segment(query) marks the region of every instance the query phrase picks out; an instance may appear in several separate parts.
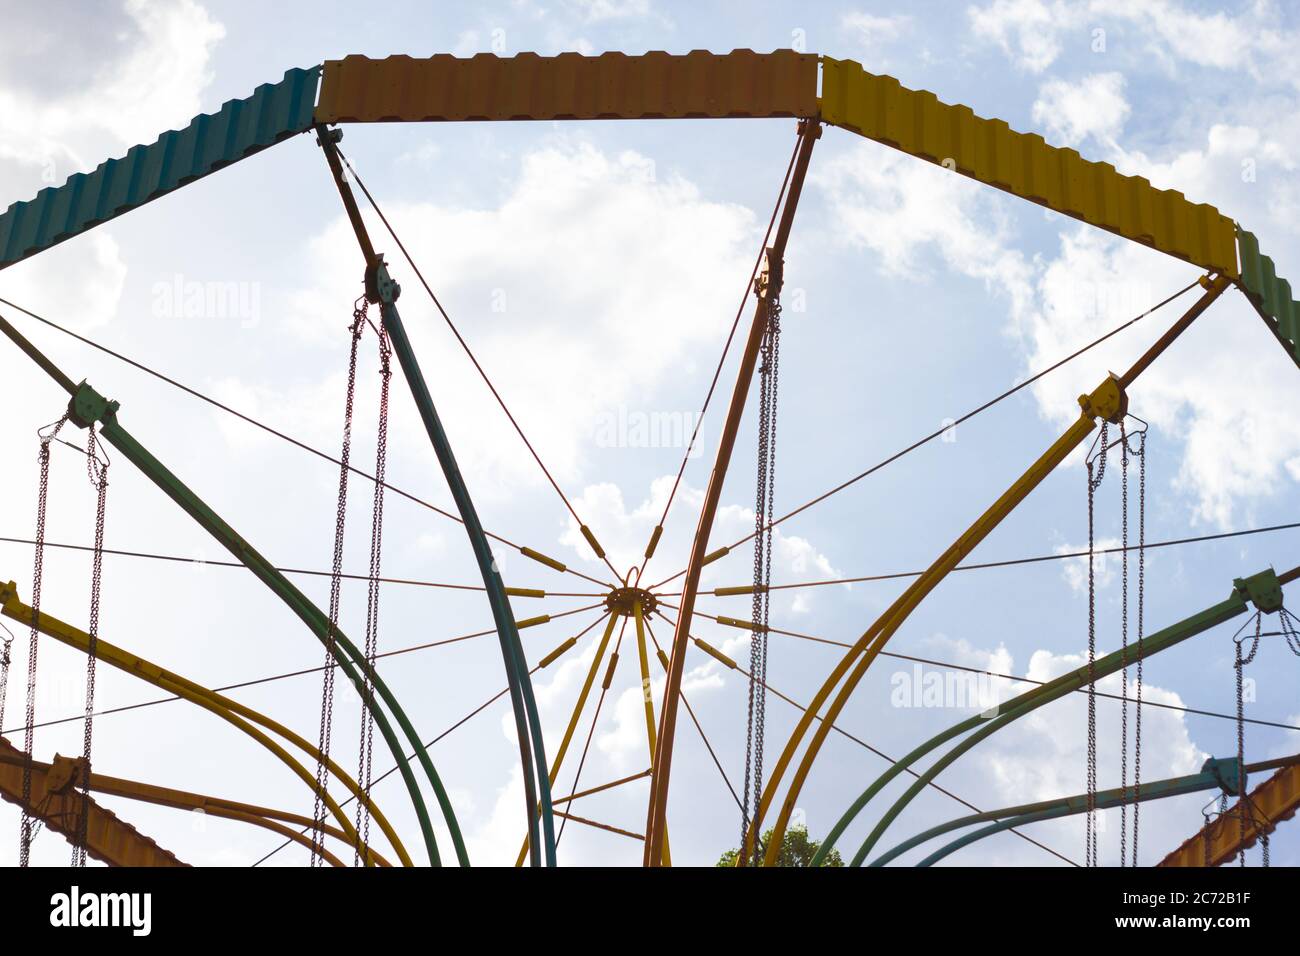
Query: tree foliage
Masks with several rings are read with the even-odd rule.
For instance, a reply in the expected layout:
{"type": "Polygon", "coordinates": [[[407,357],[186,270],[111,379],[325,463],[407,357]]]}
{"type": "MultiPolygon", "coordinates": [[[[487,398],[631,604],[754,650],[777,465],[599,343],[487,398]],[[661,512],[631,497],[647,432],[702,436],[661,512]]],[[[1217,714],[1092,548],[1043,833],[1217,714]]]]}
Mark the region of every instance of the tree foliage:
{"type": "MultiPolygon", "coordinates": [[[[820,847],[820,842],[811,839],[805,826],[790,826],[785,833],[776,865],[780,867],[808,867],[820,847]]],[[[733,848],[724,852],[717,862],[716,867],[735,867],[740,850],[733,848]]],[[[843,861],[838,851],[831,849],[822,865],[829,867],[843,867],[843,861]]],[[[766,849],[774,835],[774,827],[763,834],[761,840],[761,846],[766,849]]]]}

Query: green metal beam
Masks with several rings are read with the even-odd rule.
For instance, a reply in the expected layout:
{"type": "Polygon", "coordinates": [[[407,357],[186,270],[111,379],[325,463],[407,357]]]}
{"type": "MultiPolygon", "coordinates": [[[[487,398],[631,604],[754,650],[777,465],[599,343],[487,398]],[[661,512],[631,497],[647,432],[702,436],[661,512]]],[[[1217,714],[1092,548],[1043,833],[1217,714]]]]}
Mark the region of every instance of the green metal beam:
{"type": "MultiPolygon", "coordinates": [[[[84,429],[99,421],[101,435],[283,601],[329,650],[354,687],[363,687],[358,671],[367,675],[413,749],[440,804],[461,865],[469,865],[463,839],[450,801],[424,744],[386,684],[353,643],[336,627],[331,644],[329,619],[275,567],[128,432],[117,420],[118,403],[104,398],[84,382],[77,386],[1,316],[0,330],[72,394],[68,415],[74,424],[84,429]]],[[[432,865],[441,865],[437,843],[421,790],[402,746],[386,714],[373,698],[364,700],[393,755],[410,794],[432,865]]]]}
{"type": "Polygon", "coordinates": [[[1111,654],[1035,688],[1001,705],[997,717],[989,719],[976,714],[926,741],[897,761],[860,794],[832,829],[811,863],[820,866],[836,841],[862,810],[885,786],[923,757],[948,741],[979,727],[978,731],[965,739],[928,768],[882,817],[853,858],[851,865],[859,866],[892,822],[920,791],[951,763],[982,740],[1028,713],[1136,662],[1171,647],[1245,612],[1252,602],[1260,610],[1272,613],[1282,606],[1281,580],[1290,580],[1300,569],[1293,570],[1280,578],[1270,569],[1248,578],[1235,580],[1233,590],[1227,599],[1184,620],[1144,638],[1140,655],[1135,644],[1111,654]]]}
{"type": "MultiPolygon", "coordinates": [[[[915,847],[945,833],[981,822],[998,821],[947,844],[918,863],[917,867],[927,867],[966,846],[1005,830],[1035,822],[1083,813],[1089,811],[1089,799],[1087,793],[971,815],[936,826],[906,841],[874,860],[869,866],[882,866],[915,847]]],[[[1130,786],[1094,793],[1092,806],[1100,810],[1219,788],[1230,794],[1236,794],[1239,775],[1237,758],[1223,759],[1209,758],[1200,773],[1143,784],[1140,790],[1130,786]]]]}
{"type": "Polygon", "coordinates": [[[467,533],[489,599],[505,667],[521,758],[528,825],[531,864],[539,865],[544,851],[546,866],[555,866],[554,818],[542,730],[533,691],[513,612],[488,541],[396,305],[401,288],[389,275],[382,257],[375,250],[346,177],[337,144],[342,132],[317,125],[318,138],[366,263],[365,288],[367,301],[380,304],[383,323],[467,533]],[[537,833],[539,815],[542,833],[537,833]]]}

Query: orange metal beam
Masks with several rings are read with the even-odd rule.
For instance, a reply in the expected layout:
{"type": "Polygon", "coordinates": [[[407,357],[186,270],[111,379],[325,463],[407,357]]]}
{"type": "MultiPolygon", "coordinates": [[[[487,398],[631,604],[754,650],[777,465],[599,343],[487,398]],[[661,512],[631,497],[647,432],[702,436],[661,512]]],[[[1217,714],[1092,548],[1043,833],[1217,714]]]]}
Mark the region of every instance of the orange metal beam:
{"type": "MultiPolygon", "coordinates": [[[[86,830],[88,855],[111,866],[179,867],[188,865],[92,799],[88,800],[88,816],[86,830]]],[[[57,758],[53,766],[32,761],[29,814],[43,822],[47,829],[61,834],[71,841],[76,833],[81,811],[82,795],[75,785],[74,775],[68,770],[75,765],[71,760],[57,758]]],[[[0,736],[0,756],[11,759],[0,761],[0,797],[22,807],[24,753],[0,736]]]]}
{"type": "Polygon", "coordinates": [[[808,120],[800,124],[798,152],[777,232],[767,253],[767,273],[761,292],[756,288],[757,303],[719,443],[714,466],[708,482],[687,567],[673,640],[652,768],[650,801],[648,805],[644,865],[661,866],[667,822],[666,817],[676,721],[684,671],[685,654],[697,591],[722,490],[749,392],[767,322],[771,298],[780,294],[785,249],[814,145],[820,134],[820,127],[808,120]]]}
{"type": "Polygon", "coordinates": [[[1249,798],[1253,815],[1246,809],[1244,839],[1241,826],[1242,802],[1238,802],[1172,852],[1157,865],[1161,867],[1189,867],[1218,866],[1235,858],[1239,851],[1253,845],[1261,834],[1266,835],[1272,832],[1280,822],[1291,818],[1300,808],[1300,763],[1280,769],[1251,792],[1249,798]]]}
{"type": "Polygon", "coordinates": [[[315,114],[316,123],[407,121],[513,120],[769,117],[816,117],[818,56],[783,49],[766,55],[738,49],[726,55],[697,50],[682,56],[656,52],[633,56],[612,52],[591,57],[569,52],[549,58],[526,52],[507,58],[484,53],[465,59],[443,54],[421,59],[403,55],[374,60],[358,54],[324,62],[320,97],[315,114]]]}

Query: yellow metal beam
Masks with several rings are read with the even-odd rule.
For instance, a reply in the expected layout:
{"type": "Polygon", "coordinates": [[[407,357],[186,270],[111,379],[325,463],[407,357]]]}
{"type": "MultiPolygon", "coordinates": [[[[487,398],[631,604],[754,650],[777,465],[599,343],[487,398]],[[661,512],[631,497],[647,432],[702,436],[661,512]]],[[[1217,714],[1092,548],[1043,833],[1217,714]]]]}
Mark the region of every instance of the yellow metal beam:
{"type": "MultiPolygon", "coordinates": [[[[559,747],[553,759],[549,774],[550,784],[554,785],[578,724],[609,642],[615,625],[618,619],[618,615],[611,613],[608,617],[607,623],[567,726],[559,747]]],[[[529,840],[526,835],[515,865],[522,866],[529,847],[529,840]]]]}
{"type": "Polygon", "coordinates": [[[1029,495],[1097,426],[1097,419],[1118,423],[1127,412],[1126,387],[1161,355],[1228,287],[1227,277],[1202,278],[1203,294],[1122,376],[1111,375],[1089,395],[1079,396],[1080,416],[1019,479],[982,514],[870,627],[840,660],[801,717],[774,768],[749,829],[738,864],[751,857],[764,817],[790,764],[819,711],[836,687],[844,682],[812,738],[788,787],[765,857],[764,865],[775,865],[789,820],[810,769],[839,715],[866,672],[892,636],[923,599],[1029,495]]]}
{"type": "Polygon", "coordinates": [[[811,766],[831,729],[863,675],[904,620],[934,588],[971,551],[1096,428],[1096,419],[1118,420],[1124,413],[1126,401],[1115,377],[1109,377],[1090,395],[1080,397],[1081,411],[1078,420],[959,537],[897,600],[878,618],[836,666],[801,717],[772,772],[751,825],[743,857],[750,857],[764,816],[798,748],[823,705],[847,673],[850,674],[816,731],[791,781],[769,844],[764,865],[775,865],[785,831],[811,766]]]}
{"type": "MultiPolygon", "coordinates": [[[[252,724],[257,724],[278,735],[314,759],[320,760],[319,750],[292,730],[248,707],[98,638],[96,642],[96,658],[114,667],[203,708],[238,728],[270,751],[314,791],[317,787],[315,777],[278,743],[252,724]]],[[[413,865],[394,829],[379,809],[349,775],[331,759],[325,765],[363,805],[368,805],[376,824],[389,840],[404,866],[413,865]]],[[[90,639],[88,634],[41,611],[37,624],[38,631],[84,653],[89,653],[90,639]]],[[[29,627],[33,624],[34,610],[19,600],[15,583],[0,584],[0,613],[29,627]]],[[[333,797],[325,789],[321,795],[332,816],[338,821],[350,842],[355,836],[355,829],[333,797]]]]}
{"type": "MultiPolygon", "coordinates": [[[[25,809],[32,816],[42,821],[47,829],[61,834],[71,842],[78,833],[83,795],[76,789],[74,776],[66,771],[52,773],[50,764],[31,762],[30,803],[25,806],[22,801],[23,787],[23,768],[28,755],[0,737],[0,797],[25,809]]],[[[92,799],[87,803],[86,850],[88,855],[110,866],[180,867],[188,865],[106,809],[92,799]]]]}
{"type": "Polygon", "coordinates": [[[1239,275],[1235,224],[1212,205],[1189,202],[1181,192],[1157,189],[1145,178],[1121,175],[1109,164],[1086,161],[1075,150],[1052,147],[1036,134],[1017,133],[1001,120],[977,117],[969,107],[944,104],[931,92],[910,90],[893,77],[868,73],[857,62],[822,56],[822,121],[851,131],[1165,253],[1233,278],[1239,275]]]}
{"type": "MultiPolygon", "coordinates": [[[[642,693],[652,774],[656,748],[656,726],[644,620],[641,602],[635,601],[633,608],[638,649],[642,693]]],[[[662,854],[663,865],[671,867],[671,856],[666,825],[665,827],[662,854]]]]}
{"type": "Polygon", "coordinates": [[[1269,834],[1283,821],[1292,818],[1300,807],[1300,764],[1295,764],[1278,770],[1249,794],[1250,807],[1244,808],[1240,800],[1163,859],[1157,867],[1188,867],[1219,866],[1234,859],[1240,851],[1253,845],[1260,836],[1269,834]],[[1243,838],[1242,816],[1245,823],[1243,838]]]}

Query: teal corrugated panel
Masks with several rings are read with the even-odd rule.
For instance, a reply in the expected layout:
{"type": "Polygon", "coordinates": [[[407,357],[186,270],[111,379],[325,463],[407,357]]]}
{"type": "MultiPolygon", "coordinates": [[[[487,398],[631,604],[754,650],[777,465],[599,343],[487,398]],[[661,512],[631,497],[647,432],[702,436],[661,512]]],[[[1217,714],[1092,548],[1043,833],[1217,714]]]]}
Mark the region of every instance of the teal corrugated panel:
{"type": "Polygon", "coordinates": [[[67,239],[311,127],[321,67],[288,70],[280,83],[260,85],[248,99],[227,101],[215,114],[200,114],[183,130],[164,132],[154,144],[133,146],[122,159],[109,159],[89,174],[75,173],[61,186],[42,189],[32,201],[14,203],[0,218],[0,269],[67,239]]]}
{"type": "Polygon", "coordinates": [[[1241,287],[1256,309],[1269,322],[1270,327],[1296,363],[1300,366],[1300,321],[1300,304],[1293,299],[1291,285],[1287,280],[1277,276],[1275,265],[1271,257],[1261,254],[1256,235],[1238,227],[1238,246],[1241,263],[1241,287]]]}

